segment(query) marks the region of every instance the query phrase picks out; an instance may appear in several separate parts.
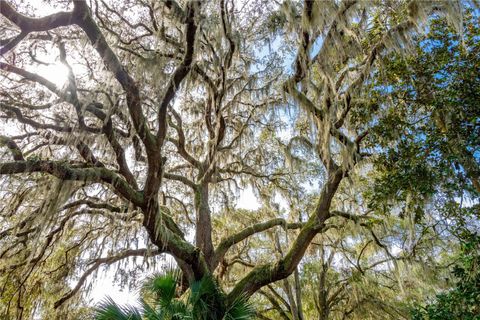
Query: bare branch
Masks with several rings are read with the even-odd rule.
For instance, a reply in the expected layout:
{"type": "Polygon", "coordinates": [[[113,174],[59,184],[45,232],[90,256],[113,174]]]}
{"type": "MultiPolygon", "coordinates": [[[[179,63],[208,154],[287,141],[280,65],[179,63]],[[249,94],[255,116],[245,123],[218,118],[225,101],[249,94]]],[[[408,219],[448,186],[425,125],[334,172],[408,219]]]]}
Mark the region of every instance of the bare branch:
{"type": "Polygon", "coordinates": [[[171,173],[165,172],[164,175],[165,178],[171,180],[173,180],[181,182],[187,186],[195,190],[197,187],[197,185],[191,180],[184,176],[179,175],[171,173]]]}
{"type": "Polygon", "coordinates": [[[31,32],[47,31],[58,27],[72,25],[73,23],[73,19],[72,12],[61,12],[53,14],[40,18],[34,18],[28,17],[17,12],[8,2],[4,0],[0,0],[0,13],[13,23],[19,27],[23,31],[28,33],[31,32]]]}

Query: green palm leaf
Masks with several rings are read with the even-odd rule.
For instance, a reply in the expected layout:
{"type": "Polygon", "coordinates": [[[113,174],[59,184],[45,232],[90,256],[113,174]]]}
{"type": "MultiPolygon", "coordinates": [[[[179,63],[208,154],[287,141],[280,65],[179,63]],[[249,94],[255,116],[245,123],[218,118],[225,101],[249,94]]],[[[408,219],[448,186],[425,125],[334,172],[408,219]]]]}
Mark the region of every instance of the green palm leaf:
{"type": "Polygon", "coordinates": [[[224,312],[224,296],[214,278],[210,276],[204,276],[202,279],[191,284],[190,289],[190,295],[187,303],[191,306],[194,317],[193,319],[200,320],[221,319],[224,312]]]}
{"type": "Polygon", "coordinates": [[[174,270],[170,270],[163,274],[157,274],[151,277],[147,278],[142,288],[144,292],[149,293],[153,293],[157,302],[162,306],[170,304],[173,299],[174,299],[179,277],[179,272],[174,270]]]}
{"type": "Polygon", "coordinates": [[[242,296],[234,301],[234,302],[227,310],[222,320],[248,320],[253,318],[255,314],[255,310],[252,304],[248,302],[248,298],[246,296],[242,296]]]}
{"type": "Polygon", "coordinates": [[[96,315],[95,318],[97,320],[142,320],[142,317],[140,313],[135,307],[129,306],[121,306],[116,303],[109,297],[107,297],[99,304],[95,310],[96,315]]]}

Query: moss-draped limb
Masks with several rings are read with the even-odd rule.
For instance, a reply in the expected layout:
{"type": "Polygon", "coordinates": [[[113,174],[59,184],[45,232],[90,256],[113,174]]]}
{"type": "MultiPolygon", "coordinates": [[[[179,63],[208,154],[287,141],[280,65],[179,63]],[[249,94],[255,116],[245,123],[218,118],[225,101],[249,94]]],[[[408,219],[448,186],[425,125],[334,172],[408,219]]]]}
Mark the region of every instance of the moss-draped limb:
{"type": "Polygon", "coordinates": [[[292,274],[302,258],[312,240],[325,227],[325,222],[330,216],[329,210],[334,196],[339,185],[346,173],[341,168],[331,172],[329,179],[323,187],[318,201],[314,210],[305,224],[301,229],[299,234],[284,257],[276,262],[256,267],[241,280],[237,284],[227,296],[227,303],[231,304],[239,297],[243,295],[250,296],[265,285],[285,278],[292,274]]]}
{"type": "Polygon", "coordinates": [[[37,172],[50,174],[62,180],[73,180],[93,182],[105,183],[113,187],[114,190],[120,194],[126,199],[137,206],[141,206],[144,202],[142,193],[135,190],[120,176],[114,172],[104,167],[75,167],[64,161],[34,160],[27,160],[25,161],[17,161],[0,163],[0,175],[27,173],[32,173],[37,172]]]}
{"type": "Polygon", "coordinates": [[[140,91],[136,83],[126,70],[106,40],[102,32],[92,17],[86,1],[74,1],[74,23],[78,25],[85,33],[92,44],[102,59],[106,67],[113,73],[115,77],[127,94],[127,105],[135,130],[147,149],[147,156],[157,158],[158,156],[158,149],[155,140],[148,127],[141,106],[140,91]]]}
{"type": "Polygon", "coordinates": [[[128,249],[117,255],[103,258],[96,259],[80,278],[76,286],[64,295],[58,300],[54,303],[54,307],[57,308],[75,295],[81,288],[85,282],[88,277],[99,268],[103,264],[109,265],[129,257],[140,256],[144,256],[144,257],[156,255],[162,253],[158,250],[142,249],[128,249]]]}
{"type": "Polygon", "coordinates": [[[243,229],[237,233],[223,239],[219,244],[215,250],[214,259],[212,265],[214,270],[218,264],[223,258],[228,250],[234,245],[257,233],[259,233],[277,226],[283,226],[288,229],[298,229],[302,227],[304,223],[288,223],[282,218],[275,218],[270,220],[252,225],[243,229]]]}
{"type": "Polygon", "coordinates": [[[184,262],[184,266],[189,268],[183,272],[189,273],[193,272],[194,277],[196,280],[200,279],[205,275],[210,273],[208,264],[201,250],[184,239],[182,234],[180,234],[171,227],[171,223],[173,223],[168,216],[156,220],[148,217],[145,218],[143,223],[149,235],[151,241],[164,252],[168,253],[181,260],[184,262]]]}
{"type": "Polygon", "coordinates": [[[9,137],[0,135],[0,147],[5,146],[9,149],[15,161],[24,161],[24,158],[21,150],[18,146],[16,142],[10,138],[9,137]]]}

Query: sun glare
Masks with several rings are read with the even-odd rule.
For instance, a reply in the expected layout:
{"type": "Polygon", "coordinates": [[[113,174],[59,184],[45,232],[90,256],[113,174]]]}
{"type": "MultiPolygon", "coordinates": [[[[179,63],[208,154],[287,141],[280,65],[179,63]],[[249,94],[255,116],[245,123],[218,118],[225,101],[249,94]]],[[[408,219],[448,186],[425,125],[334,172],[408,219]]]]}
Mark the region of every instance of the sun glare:
{"type": "Polygon", "coordinates": [[[60,63],[54,63],[47,65],[40,65],[35,68],[34,72],[55,84],[58,88],[62,88],[66,83],[68,79],[68,74],[69,70],[66,66],[60,63]]]}

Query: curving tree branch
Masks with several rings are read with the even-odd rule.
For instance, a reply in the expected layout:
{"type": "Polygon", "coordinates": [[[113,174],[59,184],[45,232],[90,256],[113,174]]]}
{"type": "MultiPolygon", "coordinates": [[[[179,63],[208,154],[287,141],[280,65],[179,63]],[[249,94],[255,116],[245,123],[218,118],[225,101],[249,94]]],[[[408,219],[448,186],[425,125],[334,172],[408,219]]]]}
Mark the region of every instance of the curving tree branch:
{"type": "Polygon", "coordinates": [[[108,257],[103,258],[99,258],[93,261],[93,265],[86,270],[80,278],[74,288],[67,293],[62,296],[59,300],[55,301],[54,306],[55,309],[59,308],[60,306],[75,295],[81,288],[84,284],[88,277],[102,265],[104,264],[109,265],[127,258],[135,256],[151,257],[152,256],[161,254],[162,252],[157,249],[149,249],[134,249],[126,250],[116,255],[108,257]]]}
{"type": "Polygon", "coordinates": [[[277,226],[282,226],[287,229],[300,229],[305,224],[301,223],[287,223],[285,219],[279,218],[275,218],[268,221],[252,225],[244,229],[237,233],[225,238],[221,240],[215,250],[214,258],[212,264],[214,269],[218,265],[225,255],[228,250],[234,245],[244,240],[253,235],[267,230],[277,226]]]}
{"type": "Polygon", "coordinates": [[[115,173],[103,167],[74,167],[65,162],[59,161],[37,160],[28,160],[24,161],[6,162],[0,164],[0,175],[10,174],[29,173],[37,172],[50,174],[62,180],[73,180],[106,183],[111,186],[126,199],[136,205],[141,206],[144,204],[144,199],[142,194],[134,189],[122,178],[115,173]]]}
{"type": "Polygon", "coordinates": [[[292,274],[297,266],[314,237],[325,227],[326,220],[330,217],[329,210],[334,196],[345,174],[342,169],[338,169],[330,174],[329,180],[325,183],[315,208],[308,220],[301,229],[297,237],[284,257],[274,263],[258,266],[256,267],[241,280],[237,283],[231,292],[227,295],[227,302],[230,304],[238,297],[244,294],[250,296],[262,287],[268,284],[285,278],[292,274]]]}

